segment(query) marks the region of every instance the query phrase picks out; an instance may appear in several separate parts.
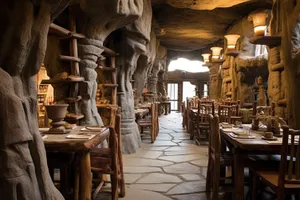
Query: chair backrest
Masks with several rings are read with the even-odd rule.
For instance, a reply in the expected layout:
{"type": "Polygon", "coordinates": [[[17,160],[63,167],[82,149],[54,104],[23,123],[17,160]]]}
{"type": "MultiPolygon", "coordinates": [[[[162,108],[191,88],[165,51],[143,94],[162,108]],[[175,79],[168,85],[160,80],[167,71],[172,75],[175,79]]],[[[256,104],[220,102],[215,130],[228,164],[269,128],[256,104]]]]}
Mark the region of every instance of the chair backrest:
{"type": "Polygon", "coordinates": [[[230,123],[232,114],[233,107],[232,106],[224,105],[219,105],[218,109],[219,121],[221,122],[225,122],[230,123]]]}
{"type": "Polygon", "coordinates": [[[210,130],[209,139],[209,153],[212,158],[217,162],[219,163],[220,161],[221,142],[220,136],[219,121],[219,116],[217,115],[214,116],[210,114],[209,117],[210,130]]]}
{"type": "Polygon", "coordinates": [[[202,104],[202,103],[200,100],[198,103],[198,122],[201,123],[209,123],[209,114],[210,114],[214,116],[215,115],[215,111],[214,102],[212,101],[206,104],[202,104]]]}
{"type": "Polygon", "coordinates": [[[283,127],[282,125],[283,133],[283,138],[281,150],[281,157],[280,170],[278,182],[278,186],[282,188],[283,188],[285,184],[299,184],[299,188],[300,186],[300,145],[299,141],[300,137],[300,130],[290,130],[288,126],[284,125],[283,127]]]}

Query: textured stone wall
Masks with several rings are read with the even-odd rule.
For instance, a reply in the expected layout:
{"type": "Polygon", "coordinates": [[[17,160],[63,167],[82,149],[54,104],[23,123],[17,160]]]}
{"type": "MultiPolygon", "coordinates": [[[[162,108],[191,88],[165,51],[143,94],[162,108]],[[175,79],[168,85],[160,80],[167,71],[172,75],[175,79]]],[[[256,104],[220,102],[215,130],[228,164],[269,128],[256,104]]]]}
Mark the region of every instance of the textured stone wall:
{"type": "Polygon", "coordinates": [[[0,14],[0,22],[1,26],[0,39],[0,49],[1,53],[0,58],[0,94],[0,117],[1,121],[0,132],[0,199],[19,200],[19,199],[30,200],[58,200],[63,198],[57,190],[52,182],[48,172],[45,149],[44,144],[38,129],[37,116],[37,99],[36,80],[35,76],[38,72],[45,55],[49,26],[51,22],[71,1],[65,0],[38,0],[34,1],[26,0],[21,1],[12,0],[8,1],[1,1],[0,14]]]}
{"type": "Polygon", "coordinates": [[[284,71],[279,74],[274,75],[273,81],[276,80],[278,82],[273,84],[286,88],[278,89],[275,90],[279,91],[280,89],[279,95],[276,91],[276,95],[280,96],[280,98],[285,98],[287,102],[287,118],[289,125],[293,128],[300,129],[300,101],[299,103],[300,96],[300,92],[299,88],[300,84],[299,72],[300,72],[299,66],[300,60],[299,52],[300,46],[300,23],[299,19],[300,15],[300,4],[293,1],[284,1],[276,0],[273,7],[272,14],[272,22],[270,27],[272,35],[281,35],[282,40],[280,48],[276,52],[276,56],[274,56],[274,61],[272,64],[276,61],[277,63],[282,62],[284,65],[284,71]]]}

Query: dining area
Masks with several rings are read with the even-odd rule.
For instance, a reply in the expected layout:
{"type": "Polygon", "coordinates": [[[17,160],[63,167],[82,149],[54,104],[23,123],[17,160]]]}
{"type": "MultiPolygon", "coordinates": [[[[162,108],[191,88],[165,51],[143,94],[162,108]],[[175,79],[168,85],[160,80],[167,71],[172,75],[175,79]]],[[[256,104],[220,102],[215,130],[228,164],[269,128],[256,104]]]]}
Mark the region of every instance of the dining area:
{"type": "Polygon", "coordinates": [[[206,187],[206,193],[212,199],[219,199],[221,194],[229,194],[230,198],[238,200],[247,199],[295,199],[299,198],[300,186],[299,137],[300,131],[289,128],[288,123],[283,119],[276,115],[274,102],[269,106],[258,106],[256,101],[253,103],[252,108],[247,108],[250,113],[250,121],[244,121],[243,116],[239,111],[241,106],[238,101],[224,100],[223,101],[206,98],[193,98],[187,98],[187,103],[185,103],[183,113],[183,121],[182,125],[186,127],[192,139],[200,146],[208,145],[208,165],[206,187]]]}

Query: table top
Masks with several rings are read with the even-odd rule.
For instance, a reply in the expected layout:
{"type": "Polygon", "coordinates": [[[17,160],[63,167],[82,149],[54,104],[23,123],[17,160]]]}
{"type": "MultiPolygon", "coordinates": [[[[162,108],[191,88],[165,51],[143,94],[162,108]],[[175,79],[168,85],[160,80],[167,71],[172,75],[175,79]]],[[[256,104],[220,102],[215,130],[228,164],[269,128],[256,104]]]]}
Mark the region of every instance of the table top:
{"type": "MultiPolygon", "coordinates": [[[[253,136],[255,136],[255,138],[251,139],[246,139],[236,138],[231,135],[231,133],[233,133],[235,128],[231,129],[224,128],[220,128],[221,135],[235,147],[238,148],[251,151],[276,151],[276,152],[280,151],[280,150],[282,143],[282,138],[278,137],[276,141],[269,141],[262,139],[263,133],[267,130],[264,128],[262,128],[257,131],[252,130],[250,124],[243,124],[243,130],[253,136]],[[249,131],[250,128],[250,133],[249,131]]],[[[237,127],[236,130],[238,130],[237,127]]]]}
{"type": "Polygon", "coordinates": [[[70,132],[63,134],[47,134],[46,132],[42,132],[43,136],[43,140],[47,151],[64,151],[68,152],[73,151],[71,152],[78,151],[88,151],[103,142],[109,135],[109,129],[105,127],[100,131],[99,132],[84,130],[84,126],[79,126],[74,129],[73,128],[70,132]],[[90,134],[95,135],[95,136],[89,139],[70,139],[65,137],[70,134],[74,135],[85,134],[90,134]]]}

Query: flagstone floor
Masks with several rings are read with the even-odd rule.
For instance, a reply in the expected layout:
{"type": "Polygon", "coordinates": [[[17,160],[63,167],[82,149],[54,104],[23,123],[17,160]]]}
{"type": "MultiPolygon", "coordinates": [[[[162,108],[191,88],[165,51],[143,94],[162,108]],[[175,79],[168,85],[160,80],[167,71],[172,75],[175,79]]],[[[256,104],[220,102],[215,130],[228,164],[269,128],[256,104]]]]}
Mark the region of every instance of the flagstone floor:
{"type": "Polygon", "coordinates": [[[142,146],[137,153],[123,156],[126,187],[126,195],[122,200],[169,200],[173,199],[182,200],[206,200],[205,189],[205,181],[208,159],[208,149],[206,145],[202,146],[195,145],[194,142],[189,139],[189,136],[183,128],[181,122],[182,118],[180,113],[172,113],[166,116],[161,116],[159,120],[160,126],[159,134],[155,142],[152,145],[147,137],[142,137],[142,146]]]}

